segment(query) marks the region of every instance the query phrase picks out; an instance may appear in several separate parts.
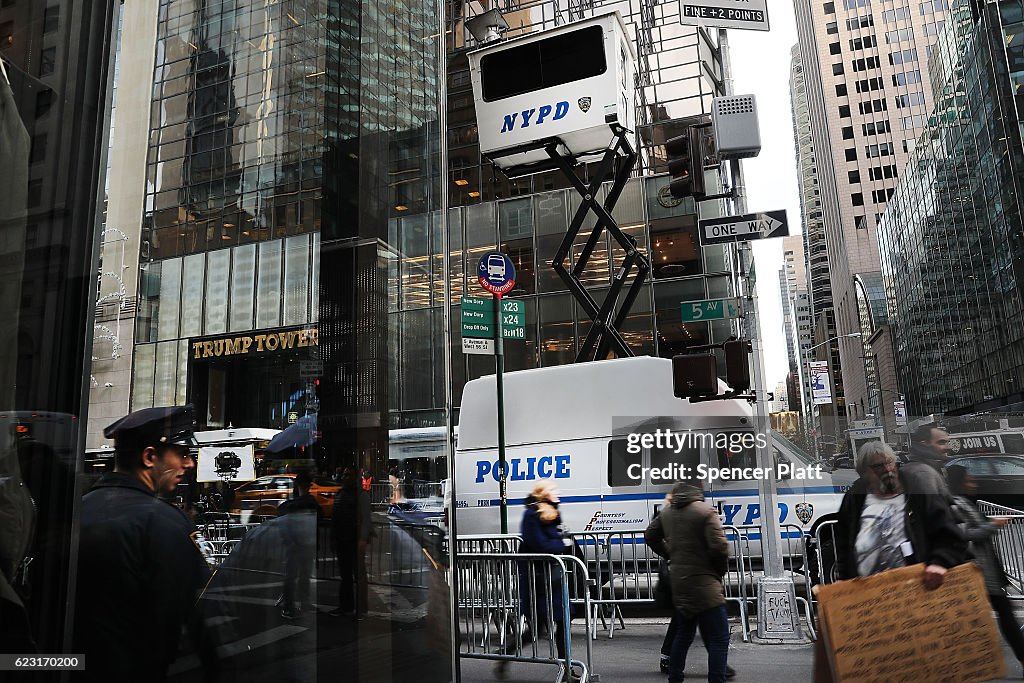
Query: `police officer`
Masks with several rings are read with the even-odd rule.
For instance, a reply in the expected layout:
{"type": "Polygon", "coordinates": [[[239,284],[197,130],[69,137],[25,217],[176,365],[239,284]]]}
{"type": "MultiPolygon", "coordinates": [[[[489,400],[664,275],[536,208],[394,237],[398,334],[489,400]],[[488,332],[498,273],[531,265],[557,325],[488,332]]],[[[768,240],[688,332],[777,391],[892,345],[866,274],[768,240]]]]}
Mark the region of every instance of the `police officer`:
{"type": "Polygon", "coordinates": [[[84,653],[88,679],[108,681],[162,681],[176,656],[182,627],[192,619],[199,592],[209,580],[210,571],[201,549],[201,533],[182,511],[165,500],[196,465],[188,449],[196,443],[193,434],[194,420],[191,406],[149,408],[132,413],[108,426],[103,434],[115,442],[115,472],[103,476],[82,500],[80,518],[79,568],[76,601],[76,652],[84,653]]]}

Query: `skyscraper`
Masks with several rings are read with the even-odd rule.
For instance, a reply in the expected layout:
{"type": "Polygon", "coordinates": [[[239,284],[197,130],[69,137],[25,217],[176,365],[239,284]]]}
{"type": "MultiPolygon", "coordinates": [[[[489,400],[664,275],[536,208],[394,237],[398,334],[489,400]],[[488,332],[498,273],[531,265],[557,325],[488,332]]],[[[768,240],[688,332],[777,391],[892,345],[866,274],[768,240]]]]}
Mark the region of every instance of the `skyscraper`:
{"type": "Polygon", "coordinates": [[[837,346],[829,341],[837,336],[836,332],[831,279],[815,148],[812,134],[807,89],[816,85],[806,83],[800,44],[792,46],[790,89],[801,208],[804,265],[806,277],[808,312],[810,319],[810,342],[805,348],[806,356],[801,356],[801,380],[805,387],[805,417],[809,431],[821,432],[824,428],[834,440],[845,424],[845,399],[843,391],[841,357],[837,346]],[[820,406],[814,405],[810,397],[809,363],[814,360],[827,360],[833,383],[831,402],[820,406]]]}
{"type": "Polygon", "coordinates": [[[1024,147],[1021,137],[1020,85],[1024,76],[1024,50],[1021,39],[1024,20],[1019,2],[975,3],[958,0],[950,9],[950,22],[933,51],[929,91],[935,103],[925,130],[882,219],[879,230],[888,313],[900,380],[911,420],[932,414],[959,415],[988,412],[1020,412],[1024,406],[1024,253],[1021,194],[1024,147]]]}
{"type": "MultiPolygon", "coordinates": [[[[850,337],[862,327],[855,289],[856,275],[880,272],[879,257],[875,227],[922,130],[933,103],[927,87],[928,57],[945,23],[946,0],[875,6],[868,0],[799,0],[795,5],[801,59],[834,301],[836,342],[842,361],[842,381],[848,417],[859,420],[869,414],[868,376],[863,359],[873,355],[869,339],[850,337]]],[[[877,382],[890,390],[894,379],[882,377],[877,382]]],[[[878,294],[872,287],[869,296],[878,294]]]]}

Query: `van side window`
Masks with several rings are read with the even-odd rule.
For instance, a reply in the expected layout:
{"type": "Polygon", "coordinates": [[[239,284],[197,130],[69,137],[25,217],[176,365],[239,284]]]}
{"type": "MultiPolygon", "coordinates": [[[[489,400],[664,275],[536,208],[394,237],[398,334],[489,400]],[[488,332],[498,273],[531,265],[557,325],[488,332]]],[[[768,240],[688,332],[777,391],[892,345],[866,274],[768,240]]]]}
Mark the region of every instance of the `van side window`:
{"type": "Polygon", "coordinates": [[[742,444],[735,440],[730,440],[730,444],[717,448],[717,459],[719,468],[757,468],[756,449],[752,444],[742,444]]]}
{"type": "Polygon", "coordinates": [[[1024,435],[1020,434],[1002,434],[1001,437],[1003,444],[1003,453],[1024,454],[1024,435]]]}
{"type": "MultiPolygon", "coordinates": [[[[652,469],[661,469],[674,464],[687,467],[689,472],[695,474],[700,463],[700,450],[699,446],[688,446],[683,447],[677,454],[674,447],[665,449],[652,448],[650,452],[651,462],[652,469]]],[[[663,479],[660,483],[666,483],[663,479]]]]}
{"type": "Polygon", "coordinates": [[[632,454],[627,452],[627,439],[616,439],[610,441],[608,445],[608,484],[612,487],[640,486],[644,483],[642,477],[634,478],[629,476],[629,469],[631,465],[637,465],[633,469],[633,475],[639,475],[642,464],[642,452],[632,454]]]}

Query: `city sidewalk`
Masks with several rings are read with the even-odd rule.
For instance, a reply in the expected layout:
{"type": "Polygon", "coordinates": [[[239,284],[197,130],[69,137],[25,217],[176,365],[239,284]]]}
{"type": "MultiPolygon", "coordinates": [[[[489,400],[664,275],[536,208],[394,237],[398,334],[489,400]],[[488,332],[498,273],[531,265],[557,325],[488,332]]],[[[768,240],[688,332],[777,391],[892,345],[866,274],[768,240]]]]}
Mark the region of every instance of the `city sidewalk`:
{"type": "MultiPolygon", "coordinates": [[[[627,619],[627,629],[616,630],[614,638],[609,639],[606,632],[601,632],[593,643],[594,672],[600,675],[602,683],[664,683],[666,678],[659,670],[659,650],[668,622],[654,619],[627,619]]],[[[813,644],[785,645],[762,645],[742,642],[738,623],[731,619],[733,636],[728,662],[737,672],[735,683],[751,682],[762,683],[810,683],[813,671],[813,644]]],[[[512,663],[504,680],[510,683],[534,683],[554,680],[558,670],[554,665],[522,663],[512,663]]],[[[490,683],[497,680],[494,674],[494,662],[463,658],[461,667],[463,683],[490,683]]],[[[691,648],[686,671],[688,681],[706,681],[707,669],[706,653],[698,635],[691,648]]],[[[1020,667],[1004,643],[1004,652],[1010,677],[1003,681],[1020,681],[1020,667]]],[[[579,633],[581,629],[578,624],[574,624],[573,655],[578,659],[584,656],[585,644],[579,633]]]]}

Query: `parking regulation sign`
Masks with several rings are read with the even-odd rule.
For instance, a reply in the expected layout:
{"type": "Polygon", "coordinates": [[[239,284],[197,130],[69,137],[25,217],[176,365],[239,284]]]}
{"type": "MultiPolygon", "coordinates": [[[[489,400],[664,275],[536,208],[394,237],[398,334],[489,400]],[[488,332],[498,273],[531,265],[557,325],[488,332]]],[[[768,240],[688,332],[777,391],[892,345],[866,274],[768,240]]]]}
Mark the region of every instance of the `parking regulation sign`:
{"type": "Polygon", "coordinates": [[[480,260],[478,268],[478,277],[480,285],[487,291],[499,297],[499,298],[513,289],[515,285],[515,269],[510,259],[505,255],[499,252],[488,252],[480,260]]]}

